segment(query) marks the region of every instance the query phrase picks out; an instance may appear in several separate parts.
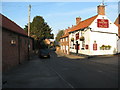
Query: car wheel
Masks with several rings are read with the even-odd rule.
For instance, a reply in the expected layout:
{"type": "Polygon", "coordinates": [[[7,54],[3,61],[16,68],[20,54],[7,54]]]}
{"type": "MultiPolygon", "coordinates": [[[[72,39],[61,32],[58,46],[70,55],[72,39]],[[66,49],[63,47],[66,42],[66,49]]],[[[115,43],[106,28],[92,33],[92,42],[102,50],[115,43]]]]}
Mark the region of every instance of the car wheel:
{"type": "Polygon", "coordinates": [[[48,58],[50,58],[50,55],[48,55],[48,58]]]}

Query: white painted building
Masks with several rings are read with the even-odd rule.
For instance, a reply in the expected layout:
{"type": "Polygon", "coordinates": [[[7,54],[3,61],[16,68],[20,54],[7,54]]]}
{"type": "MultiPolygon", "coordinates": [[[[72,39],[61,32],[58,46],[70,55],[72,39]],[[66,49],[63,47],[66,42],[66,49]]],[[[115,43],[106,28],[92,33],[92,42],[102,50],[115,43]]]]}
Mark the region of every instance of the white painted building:
{"type": "Polygon", "coordinates": [[[105,6],[102,4],[97,7],[98,11],[98,15],[96,15],[83,21],[80,21],[77,25],[72,28],[71,29],[69,33],[69,52],[72,53],[82,54],[89,55],[101,55],[116,54],[118,52],[118,48],[119,48],[120,48],[117,44],[118,38],[118,27],[112,22],[111,21],[105,14],[105,6]]]}

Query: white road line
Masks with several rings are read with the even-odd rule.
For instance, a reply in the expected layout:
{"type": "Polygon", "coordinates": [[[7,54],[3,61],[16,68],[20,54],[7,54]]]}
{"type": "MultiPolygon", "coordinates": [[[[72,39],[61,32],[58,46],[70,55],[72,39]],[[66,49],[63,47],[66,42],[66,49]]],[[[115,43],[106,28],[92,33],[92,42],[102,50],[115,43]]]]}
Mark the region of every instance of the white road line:
{"type": "Polygon", "coordinates": [[[72,88],[74,88],[71,84],[62,77],[58,72],[53,69],[54,68],[48,67],[51,69],[64,81],[65,82],[72,88]]]}
{"type": "MultiPolygon", "coordinates": [[[[64,82],[72,88],[74,88],[71,84],[62,77],[57,71],[46,64],[46,66],[57,74],[64,82]]],[[[45,63],[44,62],[44,64],[45,64],[45,63]]]]}

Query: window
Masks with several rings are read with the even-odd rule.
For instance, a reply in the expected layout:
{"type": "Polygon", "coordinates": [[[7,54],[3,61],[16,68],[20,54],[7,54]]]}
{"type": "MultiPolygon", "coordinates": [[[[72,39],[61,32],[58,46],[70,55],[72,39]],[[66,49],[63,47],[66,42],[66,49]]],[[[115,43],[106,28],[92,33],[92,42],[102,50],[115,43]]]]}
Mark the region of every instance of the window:
{"type": "Polygon", "coordinates": [[[87,49],[89,49],[89,46],[87,45],[84,47],[87,49]]]}
{"type": "Polygon", "coordinates": [[[16,41],[14,40],[12,40],[10,41],[11,45],[16,45],[16,41]]]}
{"type": "Polygon", "coordinates": [[[66,41],[68,41],[68,38],[66,36],[66,41]]]}
{"type": "Polygon", "coordinates": [[[79,33],[77,33],[76,36],[76,40],[80,39],[79,38],[79,33]]]}
{"type": "Polygon", "coordinates": [[[63,48],[63,46],[61,46],[61,51],[63,48]]]}
{"type": "Polygon", "coordinates": [[[86,46],[85,45],[85,41],[82,41],[82,47],[86,46]]]}
{"type": "Polygon", "coordinates": [[[62,42],[62,39],[59,40],[62,42]]]}
{"type": "Polygon", "coordinates": [[[64,39],[63,37],[63,41],[64,43],[64,39]]]}
{"type": "Polygon", "coordinates": [[[82,41],[82,46],[81,50],[84,50],[85,46],[85,41],[82,41]]]}

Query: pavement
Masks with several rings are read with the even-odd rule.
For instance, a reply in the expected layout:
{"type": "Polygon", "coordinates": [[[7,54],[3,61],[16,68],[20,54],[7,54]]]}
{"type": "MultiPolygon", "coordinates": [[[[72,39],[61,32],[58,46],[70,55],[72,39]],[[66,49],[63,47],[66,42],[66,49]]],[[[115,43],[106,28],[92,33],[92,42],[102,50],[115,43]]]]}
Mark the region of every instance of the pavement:
{"type": "Polygon", "coordinates": [[[65,88],[69,88],[69,87],[58,75],[44,64],[44,61],[46,61],[49,59],[44,59],[46,60],[38,58],[38,56],[35,56],[34,58],[29,61],[17,66],[5,73],[4,72],[2,78],[4,82],[3,83],[2,87],[3,89],[6,88],[59,88],[63,87],[65,88]]]}
{"type": "Polygon", "coordinates": [[[64,53],[60,51],[56,51],[56,53],[58,56],[59,57],[63,56],[68,58],[71,59],[85,59],[87,57],[85,56],[80,56],[69,54],[71,55],[67,54],[64,54],[64,53]]]}
{"type": "Polygon", "coordinates": [[[84,55],[80,56],[71,54],[69,55],[64,53],[60,51],[56,51],[56,53],[59,57],[63,56],[69,58],[69,59],[82,60],[87,60],[97,63],[107,64],[111,64],[118,65],[118,61],[120,57],[120,54],[116,55],[106,55],[92,56],[82,56],[84,55]],[[107,58],[109,59],[104,59],[107,58]]]}

